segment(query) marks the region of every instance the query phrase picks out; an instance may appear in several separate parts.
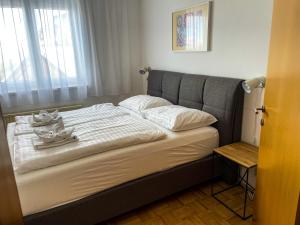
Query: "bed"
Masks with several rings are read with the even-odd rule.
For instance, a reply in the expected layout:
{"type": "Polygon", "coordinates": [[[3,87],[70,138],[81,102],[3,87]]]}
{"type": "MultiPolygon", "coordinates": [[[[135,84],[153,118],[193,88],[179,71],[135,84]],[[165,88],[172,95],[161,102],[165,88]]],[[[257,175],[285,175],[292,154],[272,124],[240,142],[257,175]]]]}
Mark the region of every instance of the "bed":
{"type": "MultiPolygon", "coordinates": [[[[16,174],[16,178],[24,217],[25,224],[30,225],[41,224],[50,225],[59,224],[86,225],[99,223],[162,198],[200,183],[212,179],[212,163],[211,154],[214,147],[231,143],[239,140],[241,133],[241,123],[243,104],[243,92],[241,86],[242,80],[236,79],[184,74],[172,72],[154,70],[150,72],[148,79],[148,94],[154,96],[165,98],[174,104],[203,110],[215,116],[219,121],[212,127],[206,127],[178,133],[163,130],[168,135],[165,139],[122,148],[93,155],[43,169],[36,170],[23,174],[16,174]]],[[[222,177],[228,181],[235,181],[237,174],[237,167],[233,164],[229,166],[219,162],[217,175],[222,177]]],[[[8,128],[8,134],[14,130],[12,123],[8,128]]]]}

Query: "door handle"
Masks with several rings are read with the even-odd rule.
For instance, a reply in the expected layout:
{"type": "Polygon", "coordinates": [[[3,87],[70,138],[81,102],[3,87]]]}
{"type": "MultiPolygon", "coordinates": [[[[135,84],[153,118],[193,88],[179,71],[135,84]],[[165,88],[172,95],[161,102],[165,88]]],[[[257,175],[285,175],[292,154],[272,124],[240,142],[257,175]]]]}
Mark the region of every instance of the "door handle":
{"type": "Polygon", "coordinates": [[[261,111],[263,114],[264,112],[265,114],[266,110],[265,106],[263,106],[259,108],[256,108],[256,114],[257,114],[261,111]]]}
{"type": "MultiPolygon", "coordinates": [[[[266,113],[266,109],[265,106],[261,106],[263,107],[257,108],[256,109],[255,113],[258,114],[260,113],[258,112],[266,113]]],[[[260,125],[263,126],[264,126],[265,122],[263,118],[260,120],[260,125]]]]}

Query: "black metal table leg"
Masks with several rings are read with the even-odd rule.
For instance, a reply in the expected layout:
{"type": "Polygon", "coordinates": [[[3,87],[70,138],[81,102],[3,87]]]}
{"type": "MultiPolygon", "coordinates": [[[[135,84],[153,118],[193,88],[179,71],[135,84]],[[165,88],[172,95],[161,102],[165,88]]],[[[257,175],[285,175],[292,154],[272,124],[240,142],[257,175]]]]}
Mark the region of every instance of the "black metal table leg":
{"type": "Polygon", "coordinates": [[[245,190],[246,188],[245,192],[244,207],[243,217],[245,218],[246,216],[247,199],[248,197],[248,180],[249,174],[249,170],[247,167],[246,172],[246,179],[245,190]]]}
{"type": "MultiPolygon", "coordinates": [[[[213,151],[212,158],[212,169],[211,174],[212,172],[212,177],[214,180],[215,173],[214,169],[215,163],[215,154],[213,151]]],[[[214,189],[214,182],[212,182],[211,185],[211,193],[212,197],[214,193],[213,187],[214,189]]]]}
{"type": "MultiPolygon", "coordinates": [[[[212,182],[211,189],[211,193],[214,198],[228,209],[238,216],[242,219],[245,220],[253,216],[253,215],[246,216],[247,200],[248,196],[249,186],[252,190],[250,191],[254,192],[255,188],[250,185],[249,182],[249,169],[251,168],[246,168],[246,170],[245,172],[237,182],[236,184],[214,193],[214,185],[212,182]],[[234,210],[229,206],[217,197],[217,195],[231,189],[235,187],[242,186],[242,182],[244,181],[245,183],[245,193],[244,198],[245,196],[244,203],[243,214],[241,215],[234,210]],[[246,181],[245,179],[246,176],[246,181]]],[[[215,153],[213,153],[213,160],[212,167],[213,177],[214,175],[214,168],[215,164],[214,163],[215,157],[215,153]]]]}

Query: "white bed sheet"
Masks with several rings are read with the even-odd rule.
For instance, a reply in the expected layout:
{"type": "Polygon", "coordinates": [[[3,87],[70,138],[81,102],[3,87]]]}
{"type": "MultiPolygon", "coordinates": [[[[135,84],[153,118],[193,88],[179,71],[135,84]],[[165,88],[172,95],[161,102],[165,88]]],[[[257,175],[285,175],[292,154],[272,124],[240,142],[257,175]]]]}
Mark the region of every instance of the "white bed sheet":
{"type": "MultiPolygon", "coordinates": [[[[172,132],[155,125],[167,133],[167,138],[159,141],[132,146],[118,149],[98,154],[55,166],[23,174],[16,174],[16,180],[21,203],[22,211],[24,216],[47,210],[48,209],[74,201],[115,186],[150,174],[168,169],[176,166],[182,164],[203,158],[212,153],[212,149],[218,145],[218,132],[215,128],[209,127],[202,128],[181,132],[172,132]]],[[[8,128],[8,138],[11,150],[12,149],[14,124],[10,124],[8,128]]]]}

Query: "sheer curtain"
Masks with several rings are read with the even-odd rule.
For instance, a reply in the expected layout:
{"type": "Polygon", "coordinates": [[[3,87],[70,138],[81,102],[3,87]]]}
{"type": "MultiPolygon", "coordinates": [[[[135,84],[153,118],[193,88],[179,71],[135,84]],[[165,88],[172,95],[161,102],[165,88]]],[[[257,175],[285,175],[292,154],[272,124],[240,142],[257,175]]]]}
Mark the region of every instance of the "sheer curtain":
{"type": "MultiPolygon", "coordinates": [[[[96,76],[97,71],[88,65],[94,60],[89,43],[85,22],[84,2],[76,0],[0,0],[0,90],[1,102],[4,107],[12,107],[17,105],[32,104],[44,104],[50,102],[59,102],[84,99],[87,97],[88,89],[93,76],[96,76]]],[[[101,85],[100,81],[97,82],[101,85]]]]}
{"type": "Polygon", "coordinates": [[[4,108],[26,105],[44,105],[48,103],[63,103],[69,101],[80,101],[85,99],[89,96],[117,95],[131,93],[140,86],[139,81],[141,77],[137,75],[139,64],[139,43],[137,17],[132,16],[136,14],[138,7],[138,0],[0,0],[0,100],[4,108]]]}
{"type": "Polygon", "coordinates": [[[140,14],[140,0],[87,0],[86,3],[88,5],[91,17],[90,18],[94,32],[95,47],[97,50],[103,88],[101,92],[105,95],[135,94],[142,92],[143,80],[138,71],[141,64],[140,25],[140,14]]]}

